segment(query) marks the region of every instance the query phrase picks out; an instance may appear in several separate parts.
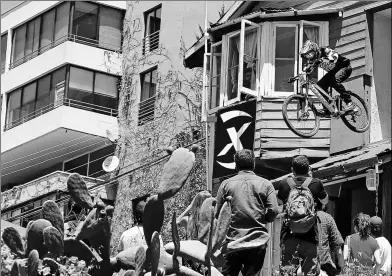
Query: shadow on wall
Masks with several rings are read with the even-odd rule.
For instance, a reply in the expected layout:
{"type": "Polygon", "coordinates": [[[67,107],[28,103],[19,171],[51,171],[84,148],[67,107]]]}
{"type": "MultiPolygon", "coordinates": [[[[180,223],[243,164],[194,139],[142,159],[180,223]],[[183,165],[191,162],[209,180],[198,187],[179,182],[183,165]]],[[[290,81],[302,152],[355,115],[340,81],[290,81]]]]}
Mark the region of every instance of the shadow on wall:
{"type": "Polygon", "coordinates": [[[381,127],[382,139],[391,138],[391,63],[391,8],[374,13],[373,22],[373,65],[374,81],[381,127]]]}

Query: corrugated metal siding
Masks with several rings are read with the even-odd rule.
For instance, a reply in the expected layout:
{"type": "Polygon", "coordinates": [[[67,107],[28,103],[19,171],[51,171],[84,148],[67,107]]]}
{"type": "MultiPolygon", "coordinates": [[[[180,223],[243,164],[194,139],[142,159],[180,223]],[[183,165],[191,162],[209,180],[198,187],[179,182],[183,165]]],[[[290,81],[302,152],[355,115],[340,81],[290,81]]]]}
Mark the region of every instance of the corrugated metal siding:
{"type": "Polygon", "coordinates": [[[319,131],[315,136],[310,139],[301,138],[291,131],[284,122],[282,112],[282,105],[285,98],[264,98],[257,103],[256,128],[254,149],[255,147],[255,154],[263,159],[268,159],[280,157],[287,157],[296,155],[301,153],[313,157],[318,157],[323,158],[329,156],[330,134],[330,119],[321,119],[321,126],[319,131]]]}

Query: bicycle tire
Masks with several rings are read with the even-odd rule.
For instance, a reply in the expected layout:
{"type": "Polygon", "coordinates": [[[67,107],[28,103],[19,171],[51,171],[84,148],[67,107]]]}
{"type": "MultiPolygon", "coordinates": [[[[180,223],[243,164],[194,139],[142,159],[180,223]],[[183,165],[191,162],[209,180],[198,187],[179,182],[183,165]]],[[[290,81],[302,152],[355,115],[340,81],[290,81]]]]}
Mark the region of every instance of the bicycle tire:
{"type": "Polygon", "coordinates": [[[350,116],[354,116],[351,114],[341,116],[341,118],[345,125],[351,130],[358,133],[362,133],[368,130],[370,126],[370,115],[368,107],[364,100],[356,94],[351,92],[347,91],[350,96],[353,97],[359,101],[359,103],[363,106],[359,106],[356,102],[356,105],[362,110],[360,111],[365,111],[366,115],[366,119],[367,121],[365,126],[360,128],[357,127],[350,122],[347,117],[350,116]]]}
{"type": "Polygon", "coordinates": [[[300,103],[304,101],[305,97],[301,95],[294,94],[287,97],[284,102],[282,106],[282,112],[283,118],[286,124],[290,129],[292,131],[299,136],[305,138],[309,138],[314,136],[318,131],[320,127],[320,119],[317,114],[316,110],[314,106],[311,102],[308,101],[308,105],[310,109],[311,112],[313,112],[314,116],[315,125],[311,130],[310,132],[305,132],[301,131],[298,129],[292,124],[288,115],[288,107],[293,100],[293,102],[296,100],[300,102],[300,103]]]}

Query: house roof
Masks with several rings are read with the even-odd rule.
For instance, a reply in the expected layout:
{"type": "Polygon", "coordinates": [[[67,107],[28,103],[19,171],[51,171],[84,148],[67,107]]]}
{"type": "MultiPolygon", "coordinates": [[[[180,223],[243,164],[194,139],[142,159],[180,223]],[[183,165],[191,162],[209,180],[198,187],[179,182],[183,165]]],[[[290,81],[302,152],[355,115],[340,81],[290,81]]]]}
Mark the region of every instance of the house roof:
{"type": "MultiPolygon", "coordinates": [[[[223,19],[228,18],[226,15],[208,30],[209,34],[214,36],[217,40],[224,34],[239,28],[242,20],[243,19],[251,20],[257,23],[265,21],[278,20],[282,20],[287,19],[292,20],[296,17],[307,16],[312,16],[320,20],[321,17],[326,16],[330,16],[333,14],[339,14],[343,9],[324,9],[302,10],[296,10],[292,8],[287,8],[285,9],[276,9],[272,12],[267,12],[264,10],[255,11],[228,21],[224,21],[223,19]]],[[[185,53],[184,65],[188,68],[200,67],[203,66],[204,46],[206,37],[202,37],[192,46],[185,53]]],[[[233,15],[235,11],[226,13],[233,15]]]]}
{"type": "MultiPolygon", "coordinates": [[[[330,157],[311,165],[313,172],[313,176],[321,179],[325,179],[336,176],[350,173],[375,166],[377,164],[383,164],[391,161],[391,140],[383,140],[378,142],[372,143],[362,148],[330,157]]],[[[281,180],[288,176],[289,174],[270,181],[273,183],[281,180]]]]}

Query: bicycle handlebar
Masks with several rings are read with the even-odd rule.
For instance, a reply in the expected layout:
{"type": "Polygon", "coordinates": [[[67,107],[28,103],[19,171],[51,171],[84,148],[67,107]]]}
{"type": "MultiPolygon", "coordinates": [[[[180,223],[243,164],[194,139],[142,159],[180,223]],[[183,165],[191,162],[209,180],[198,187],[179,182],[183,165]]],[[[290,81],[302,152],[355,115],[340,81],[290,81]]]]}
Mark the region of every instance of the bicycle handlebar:
{"type": "Polygon", "coordinates": [[[291,77],[288,79],[288,83],[292,83],[298,80],[299,78],[299,76],[294,76],[296,77],[291,77]]]}

